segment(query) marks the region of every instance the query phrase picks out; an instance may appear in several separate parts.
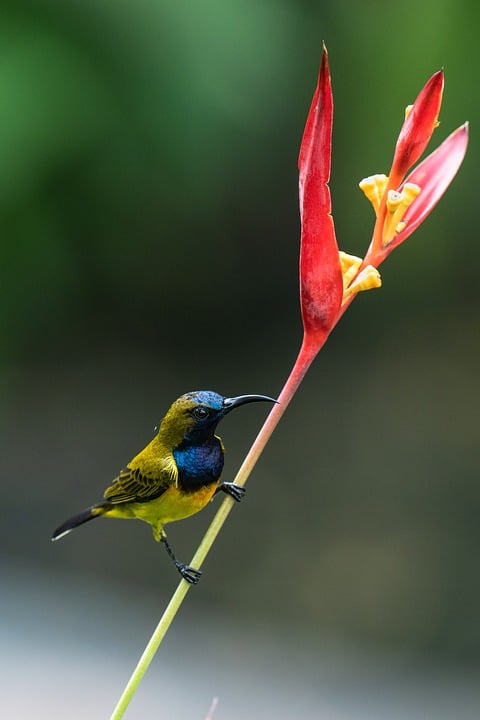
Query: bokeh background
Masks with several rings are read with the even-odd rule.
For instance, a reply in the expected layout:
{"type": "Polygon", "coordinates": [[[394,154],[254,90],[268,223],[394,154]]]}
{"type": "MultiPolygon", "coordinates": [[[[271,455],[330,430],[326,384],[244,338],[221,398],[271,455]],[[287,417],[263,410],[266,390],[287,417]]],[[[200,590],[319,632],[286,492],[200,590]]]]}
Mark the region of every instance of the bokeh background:
{"type": "MultiPolygon", "coordinates": [[[[356,185],[363,176],[388,170],[404,109],[434,70],[445,66],[447,93],[432,147],[468,118],[472,140],[463,168],[433,215],[382,268],[383,289],[358,297],[316,362],[254,472],[246,500],[231,516],[205,566],[202,582],[190,595],[128,713],[128,717],[204,718],[213,696],[220,696],[216,718],[478,718],[480,643],[478,401],[479,397],[478,204],[478,4],[445,0],[402,3],[293,0],[207,0],[200,2],[156,0],[4,0],[0,11],[1,433],[2,468],[1,716],[49,718],[107,717],[178,580],[165,554],[142,523],[97,522],[52,545],[49,539],[55,525],[100,497],[103,488],[148,439],[171,401],[186,390],[209,387],[225,394],[279,393],[302,338],[297,299],[298,218],[296,157],[324,39],[329,49],[335,96],[334,154],[331,186],[338,239],[343,250],[362,255],[369,241],[374,215],[356,185]]],[[[227,418],[221,433],[228,449],[225,477],[233,476],[264,418],[265,407],[250,406],[227,418]]],[[[177,555],[188,560],[216,509],[212,508],[169,529],[177,555]]]]}

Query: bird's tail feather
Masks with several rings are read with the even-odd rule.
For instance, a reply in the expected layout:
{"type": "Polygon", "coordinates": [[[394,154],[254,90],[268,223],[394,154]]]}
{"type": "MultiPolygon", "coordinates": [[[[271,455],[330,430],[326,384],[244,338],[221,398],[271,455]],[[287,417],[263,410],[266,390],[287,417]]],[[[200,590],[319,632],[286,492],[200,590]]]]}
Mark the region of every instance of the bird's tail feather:
{"type": "Polygon", "coordinates": [[[56,541],[70,532],[78,526],[104,514],[105,509],[101,504],[96,506],[93,506],[70,518],[58,527],[52,534],[52,541],[56,541]]]}

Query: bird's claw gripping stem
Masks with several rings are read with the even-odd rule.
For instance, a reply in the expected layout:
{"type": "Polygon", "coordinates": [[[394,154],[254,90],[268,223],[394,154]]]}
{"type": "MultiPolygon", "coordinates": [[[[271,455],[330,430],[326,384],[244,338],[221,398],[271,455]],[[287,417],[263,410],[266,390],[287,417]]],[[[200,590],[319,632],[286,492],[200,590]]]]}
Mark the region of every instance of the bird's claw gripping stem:
{"type": "Polygon", "coordinates": [[[197,584],[199,581],[202,574],[200,570],[194,568],[186,564],[177,561],[175,564],[177,568],[183,579],[185,579],[188,583],[193,584],[197,584]]]}
{"type": "Polygon", "coordinates": [[[243,486],[238,485],[232,482],[222,482],[219,486],[218,490],[221,490],[232,497],[235,501],[240,502],[243,498],[245,496],[246,490],[243,486]]]}
{"type": "Polygon", "coordinates": [[[164,533],[160,538],[161,542],[163,543],[168,554],[181,576],[190,584],[196,584],[199,582],[202,572],[199,570],[177,560],[173,551],[166,538],[164,533]]]}

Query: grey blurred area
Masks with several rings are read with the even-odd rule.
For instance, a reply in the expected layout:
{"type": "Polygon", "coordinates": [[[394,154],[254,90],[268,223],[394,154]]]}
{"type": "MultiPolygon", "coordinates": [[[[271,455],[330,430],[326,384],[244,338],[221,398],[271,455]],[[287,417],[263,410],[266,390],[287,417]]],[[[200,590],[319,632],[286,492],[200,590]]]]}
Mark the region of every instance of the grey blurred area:
{"type": "MultiPolygon", "coordinates": [[[[213,696],[220,696],[215,717],[468,719],[478,717],[480,653],[478,370],[480,356],[478,274],[480,262],[475,191],[479,97],[471,88],[477,60],[478,7],[431,3],[402,5],[409,32],[396,32],[399,11],[384,3],[242,2],[175,3],[122,0],[116,3],[7,0],[0,11],[0,269],[2,520],[0,528],[2,717],[108,717],[178,579],[146,524],[98,520],[52,546],[49,535],[63,519],[93,503],[122,466],[145,445],[172,400],[189,389],[213,389],[224,394],[279,393],[301,342],[297,279],[298,229],[296,157],[324,38],[330,51],[335,101],[334,151],[331,187],[339,246],[359,255],[368,247],[374,215],[356,186],[363,176],[388,170],[404,107],[439,66],[447,70],[444,104],[432,148],[468,118],[473,134],[464,167],[432,216],[382,268],[383,288],[357,298],[311,369],[253,473],[244,502],[233,511],[205,565],[201,584],[191,592],[126,717],[205,718],[213,696]]],[[[224,479],[232,479],[265,417],[265,408],[251,405],[226,418],[219,429],[227,449],[224,479]]],[[[215,512],[218,499],[199,515],[170,527],[168,536],[179,557],[188,561],[215,512]]]]}
{"type": "MultiPolygon", "coordinates": [[[[294,717],[339,720],[397,720],[433,718],[441,720],[477,718],[480,693],[471,672],[426,668],[402,654],[341,645],[325,634],[320,646],[306,633],[284,628],[279,634],[271,624],[252,619],[248,609],[238,603],[230,616],[198,608],[197,599],[190,595],[177,627],[168,635],[127,711],[127,717],[205,718],[214,698],[218,700],[214,718],[274,717],[283,720],[294,717]]],[[[140,642],[147,642],[160,606],[152,594],[137,595],[134,601],[121,585],[95,586],[77,575],[66,584],[43,572],[2,566],[3,589],[1,602],[2,646],[10,661],[2,663],[2,717],[29,718],[108,718],[113,708],[112,699],[118,696],[130,673],[140,642]],[[33,581],[35,585],[35,606],[29,596],[33,581]]]]}

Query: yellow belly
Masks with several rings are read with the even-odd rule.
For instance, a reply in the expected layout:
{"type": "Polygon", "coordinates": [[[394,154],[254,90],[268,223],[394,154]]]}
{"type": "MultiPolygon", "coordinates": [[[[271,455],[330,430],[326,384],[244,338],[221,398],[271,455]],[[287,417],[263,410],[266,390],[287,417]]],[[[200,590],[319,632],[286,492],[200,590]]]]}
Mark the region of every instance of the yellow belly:
{"type": "Polygon", "coordinates": [[[116,505],[105,512],[105,517],[126,518],[143,520],[151,525],[155,539],[159,541],[165,524],[188,517],[198,512],[206,506],[213,496],[218,486],[216,482],[208,486],[199,488],[197,491],[188,493],[182,492],[179,488],[172,486],[156,499],[142,503],[128,503],[116,505]]]}

